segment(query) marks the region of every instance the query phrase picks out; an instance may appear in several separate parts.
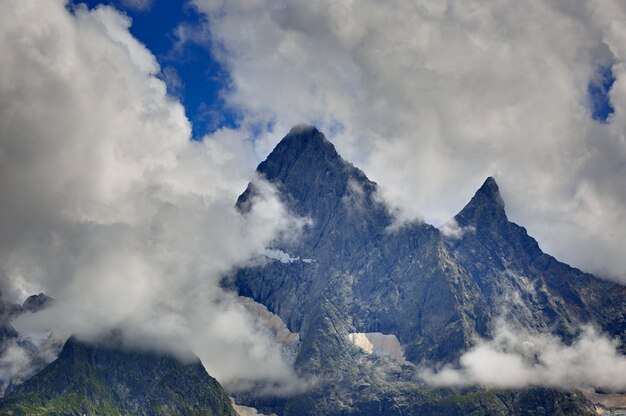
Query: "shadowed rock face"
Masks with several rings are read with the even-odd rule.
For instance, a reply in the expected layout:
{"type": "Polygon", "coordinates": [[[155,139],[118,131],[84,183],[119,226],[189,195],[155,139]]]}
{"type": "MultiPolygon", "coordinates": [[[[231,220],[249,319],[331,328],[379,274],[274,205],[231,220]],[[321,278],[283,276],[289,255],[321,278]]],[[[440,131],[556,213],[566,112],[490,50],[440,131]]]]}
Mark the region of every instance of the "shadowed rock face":
{"type": "Polygon", "coordinates": [[[0,413],[19,415],[46,414],[68,414],[72,415],[95,414],[118,415],[188,415],[235,416],[230,400],[216,380],[209,376],[198,359],[188,363],[182,363],[173,357],[147,352],[132,352],[111,346],[89,345],[70,338],[64,346],[59,358],[34,377],[18,387],[6,398],[0,401],[0,413]]]}
{"type": "MultiPolygon", "coordinates": [[[[435,228],[427,224],[414,223],[395,230],[389,229],[394,220],[376,197],[376,184],[338,155],[333,145],[316,128],[299,126],[288,134],[257,169],[258,173],[276,186],[284,203],[297,215],[311,218],[312,222],[295,242],[277,244],[275,249],[284,251],[292,258],[306,258],[314,261],[270,262],[261,266],[242,270],[234,277],[239,294],[252,298],[280,316],[292,331],[300,333],[301,343],[295,366],[302,375],[313,374],[325,380],[309,392],[298,397],[270,402],[248,397],[248,401],[281,414],[354,414],[367,415],[468,414],[474,411],[485,414],[532,414],[536,406],[552,406],[555,414],[591,414],[589,403],[579,396],[539,389],[517,392],[488,393],[479,389],[453,390],[431,390],[416,379],[414,363],[453,362],[480,337],[486,337],[500,312],[495,306],[501,304],[499,275],[513,262],[521,270],[528,260],[545,256],[523,228],[508,222],[497,184],[490,177],[455,220],[468,231],[460,240],[448,240],[435,228]],[[349,340],[350,333],[378,333],[394,335],[399,341],[409,363],[403,364],[390,358],[366,354],[349,340]],[[472,258],[473,251],[478,249],[478,257],[472,258]],[[526,257],[519,258],[520,249],[526,257]]],[[[550,299],[538,297],[536,303],[528,302],[528,317],[517,321],[529,323],[552,316],[550,299]]],[[[255,186],[252,182],[236,203],[244,213],[254,201],[255,186]]],[[[511,277],[509,285],[521,285],[517,277],[511,277]]]]}

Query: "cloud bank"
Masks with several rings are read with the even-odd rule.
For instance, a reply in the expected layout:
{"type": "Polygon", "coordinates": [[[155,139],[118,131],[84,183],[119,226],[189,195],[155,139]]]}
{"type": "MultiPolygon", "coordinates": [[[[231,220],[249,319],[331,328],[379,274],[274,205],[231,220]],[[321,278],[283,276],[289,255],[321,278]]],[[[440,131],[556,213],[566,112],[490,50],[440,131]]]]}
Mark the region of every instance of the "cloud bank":
{"type": "Polygon", "coordinates": [[[241,117],[240,124],[261,126],[256,156],[260,161],[290,126],[303,121],[314,123],[328,134],[342,153],[381,185],[386,201],[401,212],[404,219],[421,217],[439,227],[461,209],[488,175],[496,176],[504,195],[511,218],[527,227],[546,251],[569,263],[626,282],[626,257],[622,255],[622,244],[626,237],[626,147],[623,133],[626,126],[626,4],[618,0],[542,0],[523,5],[516,1],[380,1],[194,0],[196,7],[208,17],[204,33],[192,41],[209,42],[213,52],[228,71],[231,80],[222,97],[241,117]],[[608,70],[616,79],[607,96],[615,112],[604,122],[594,119],[593,90],[596,98],[608,70]]]}
{"type": "Polygon", "coordinates": [[[291,368],[284,361],[278,348],[233,296],[220,288],[220,280],[238,266],[260,255],[273,240],[290,237],[303,223],[286,212],[270,186],[261,184],[262,192],[251,212],[243,216],[233,208],[238,194],[243,191],[256,163],[246,145],[247,131],[221,130],[201,141],[190,141],[190,126],[180,102],[168,95],[155,57],[129,33],[130,19],[110,7],[88,8],[70,6],[59,0],[7,0],[0,5],[0,53],[3,63],[0,69],[0,191],[4,198],[0,215],[0,270],[3,293],[17,301],[40,290],[57,299],[54,305],[40,313],[19,317],[14,326],[28,332],[51,330],[93,340],[111,329],[119,329],[128,345],[172,351],[181,354],[190,349],[200,356],[209,372],[223,382],[268,380],[277,385],[289,385],[295,380],[291,368]]]}
{"type": "Polygon", "coordinates": [[[562,343],[557,337],[508,326],[501,322],[497,328],[492,340],[480,342],[460,357],[458,366],[448,364],[437,370],[422,368],[418,373],[423,380],[432,385],[439,386],[457,386],[478,385],[497,388],[521,388],[531,386],[544,386],[562,388],[584,388],[593,387],[616,391],[626,391],[626,357],[617,350],[618,342],[600,334],[591,327],[584,327],[579,337],[569,345],[562,343]]]}

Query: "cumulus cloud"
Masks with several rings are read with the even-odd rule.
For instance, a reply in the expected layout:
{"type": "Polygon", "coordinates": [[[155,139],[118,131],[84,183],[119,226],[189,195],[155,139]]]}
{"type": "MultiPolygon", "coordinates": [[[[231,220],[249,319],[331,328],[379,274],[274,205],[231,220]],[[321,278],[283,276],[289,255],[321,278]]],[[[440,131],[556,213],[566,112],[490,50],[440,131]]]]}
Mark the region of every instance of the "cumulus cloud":
{"type": "Polygon", "coordinates": [[[0,4],[0,55],[4,56],[0,76],[0,189],[3,199],[0,221],[0,257],[3,290],[15,300],[42,291],[56,299],[52,306],[36,314],[23,315],[14,324],[25,332],[51,331],[74,334],[83,339],[97,339],[104,331],[119,330],[128,345],[182,353],[190,349],[200,356],[209,372],[223,382],[268,380],[277,385],[290,385],[294,379],[292,369],[282,358],[280,349],[257,325],[233,294],[221,290],[220,281],[234,268],[260,256],[272,242],[297,232],[303,222],[287,213],[270,186],[261,182],[259,196],[251,211],[243,216],[233,207],[238,194],[243,191],[256,163],[246,143],[250,135],[245,129],[219,131],[201,141],[190,141],[190,126],[180,102],[168,95],[155,57],[129,33],[130,19],[110,7],[68,6],[61,0],[9,0],[0,4]]]}
{"type": "Polygon", "coordinates": [[[618,342],[601,334],[591,327],[584,327],[579,337],[568,345],[554,336],[511,327],[501,322],[497,328],[492,340],[480,342],[460,357],[459,365],[448,364],[437,370],[422,368],[419,372],[420,377],[428,383],[437,386],[461,386],[478,384],[486,387],[505,388],[520,388],[530,386],[543,386],[563,388],[583,388],[594,387],[617,391],[626,391],[626,357],[618,351],[618,342]]]}
{"type": "Polygon", "coordinates": [[[626,162],[623,130],[626,124],[626,27],[626,6],[620,0],[590,1],[586,0],[538,1],[522,5],[514,0],[494,2],[472,1],[353,1],[193,0],[208,19],[202,41],[212,40],[213,53],[223,64],[231,76],[223,99],[241,115],[241,125],[264,125],[255,149],[260,160],[291,125],[304,121],[316,124],[329,135],[341,152],[381,185],[385,199],[408,219],[421,217],[439,227],[460,210],[487,176],[497,174],[511,218],[527,227],[549,253],[582,268],[626,281],[626,259],[621,253],[622,242],[626,240],[626,162]],[[608,95],[614,112],[605,124],[593,119],[588,87],[609,67],[616,80],[608,95]]]}

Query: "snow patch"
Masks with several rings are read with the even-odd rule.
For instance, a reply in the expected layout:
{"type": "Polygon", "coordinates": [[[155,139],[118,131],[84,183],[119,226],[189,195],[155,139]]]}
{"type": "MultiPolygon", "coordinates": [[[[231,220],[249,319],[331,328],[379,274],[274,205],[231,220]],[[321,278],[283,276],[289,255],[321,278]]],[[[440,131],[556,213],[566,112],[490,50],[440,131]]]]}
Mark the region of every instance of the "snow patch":
{"type": "Polygon", "coordinates": [[[292,257],[287,253],[281,250],[275,249],[266,249],[264,252],[265,256],[271,259],[280,261],[282,263],[291,263],[299,260],[299,257],[292,257]]]}
{"type": "Polygon", "coordinates": [[[233,407],[236,413],[240,416],[275,416],[277,415],[273,413],[269,415],[263,413],[259,413],[257,409],[255,408],[236,404],[234,399],[231,396],[230,400],[233,407]]]}
{"type": "Polygon", "coordinates": [[[297,261],[301,261],[305,263],[310,263],[314,262],[314,259],[305,258],[301,259],[300,257],[292,257],[287,253],[281,250],[277,249],[265,249],[264,254],[267,258],[279,261],[282,263],[292,263],[297,261]]]}
{"type": "Polygon", "coordinates": [[[401,344],[395,335],[391,334],[384,334],[377,332],[372,333],[350,333],[348,336],[349,341],[354,345],[361,349],[365,354],[381,357],[389,357],[401,364],[407,364],[401,344]]]}

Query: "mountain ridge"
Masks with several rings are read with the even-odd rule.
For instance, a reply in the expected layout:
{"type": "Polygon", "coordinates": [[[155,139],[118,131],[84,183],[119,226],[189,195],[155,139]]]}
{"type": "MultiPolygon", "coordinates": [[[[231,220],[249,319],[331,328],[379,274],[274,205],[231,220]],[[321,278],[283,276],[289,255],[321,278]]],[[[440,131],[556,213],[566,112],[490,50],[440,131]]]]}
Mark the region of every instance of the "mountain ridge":
{"type": "MultiPolygon", "coordinates": [[[[325,414],[385,415],[390,414],[467,414],[441,404],[455,402],[460,397],[487,414],[512,414],[497,407],[502,399],[480,389],[458,390],[432,390],[415,377],[414,365],[454,362],[480,339],[487,339],[494,328],[503,297],[521,289],[541,270],[535,260],[550,262],[524,228],[509,222],[496,180],[489,176],[455,220],[464,232],[458,239],[448,238],[439,230],[426,223],[411,223],[391,231],[392,217],[385,206],[375,197],[377,185],[339,156],[322,133],[314,128],[299,128],[285,136],[257,170],[258,174],[275,186],[282,201],[296,215],[312,217],[313,221],[296,242],[277,244],[277,248],[297,257],[315,259],[312,263],[271,261],[264,265],[240,270],[233,279],[239,294],[253,299],[281,317],[292,331],[300,332],[301,342],[295,369],[301,374],[316,374],[333,381],[331,391],[316,390],[280,404],[284,414],[312,414],[310,408],[325,414]],[[405,366],[385,358],[369,356],[349,342],[349,334],[380,333],[397,337],[409,362],[405,366]],[[437,397],[428,408],[424,390],[437,397]],[[367,393],[354,391],[353,386],[367,384],[367,393]],[[322,156],[306,154],[316,147],[322,147],[322,156]],[[380,408],[381,402],[394,403],[391,407],[380,408]],[[518,274],[527,270],[534,272],[531,276],[518,274]],[[375,375],[381,371],[387,376],[381,378],[375,375]],[[521,247],[524,255],[515,254],[521,247]],[[479,254],[471,258],[472,249],[479,254]]],[[[557,334],[573,337],[574,318],[593,317],[573,311],[574,302],[565,289],[570,289],[578,296],[581,289],[559,284],[556,278],[540,282],[551,290],[537,291],[537,296],[522,300],[524,308],[512,312],[519,323],[533,329],[550,330],[559,325],[557,334]]],[[[518,414],[531,414],[539,397],[552,397],[555,414],[591,414],[589,401],[553,390],[539,388],[509,392],[516,398],[526,398],[518,414]],[[556,403],[571,403],[567,412],[556,403]]],[[[254,186],[252,182],[238,201],[238,206],[248,201],[254,186]]],[[[617,302],[613,311],[606,311],[605,316],[626,308],[617,302]]],[[[603,284],[597,284],[595,290],[605,290],[603,284]]],[[[622,322],[612,322],[617,328],[622,322]]]]}
{"type": "Polygon", "coordinates": [[[485,296],[488,304],[508,320],[527,328],[555,333],[568,342],[579,333],[580,326],[585,323],[594,323],[604,331],[621,338],[622,344],[626,343],[626,322],[624,315],[626,300],[613,295],[613,291],[619,291],[622,285],[601,279],[561,262],[542,251],[537,241],[529,235],[525,228],[508,220],[495,179],[489,177],[471,200],[454,218],[458,226],[469,231],[462,233],[460,238],[446,240],[455,255],[470,273],[485,296]],[[515,304],[516,310],[508,308],[514,295],[520,295],[522,299],[515,304]]]}

